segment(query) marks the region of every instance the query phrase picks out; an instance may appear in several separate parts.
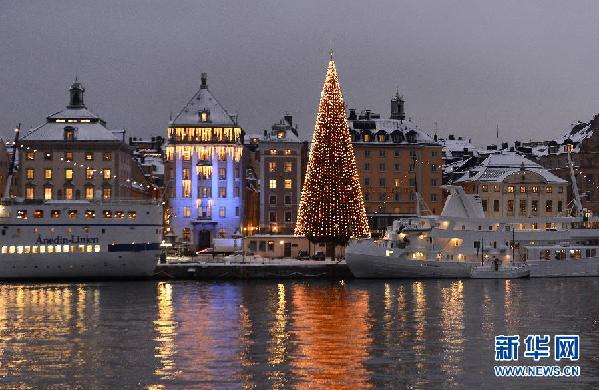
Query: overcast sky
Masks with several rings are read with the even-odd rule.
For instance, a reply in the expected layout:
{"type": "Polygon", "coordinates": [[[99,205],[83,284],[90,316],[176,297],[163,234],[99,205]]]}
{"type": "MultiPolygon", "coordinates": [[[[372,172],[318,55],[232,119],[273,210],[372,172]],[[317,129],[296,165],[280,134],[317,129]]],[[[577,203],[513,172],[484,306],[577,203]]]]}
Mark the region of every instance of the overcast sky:
{"type": "Polygon", "coordinates": [[[588,121],[599,112],[599,22],[599,1],[576,1],[391,0],[211,1],[88,0],[66,1],[26,1],[0,0],[0,136],[7,137],[19,121],[26,129],[44,122],[46,116],[63,108],[67,102],[67,90],[76,74],[86,87],[86,106],[106,119],[109,128],[126,128],[131,136],[165,135],[170,112],[177,112],[199,87],[201,72],[207,72],[209,88],[230,112],[238,113],[241,126],[251,133],[267,128],[287,111],[294,115],[304,138],[310,137],[325,72],[329,48],[333,47],[347,107],[376,109],[386,118],[389,114],[389,99],[397,87],[406,98],[406,113],[432,132],[436,121],[440,135],[460,134],[479,144],[493,141],[498,123],[504,140],[552,139],[577,120],[588,121]]]}

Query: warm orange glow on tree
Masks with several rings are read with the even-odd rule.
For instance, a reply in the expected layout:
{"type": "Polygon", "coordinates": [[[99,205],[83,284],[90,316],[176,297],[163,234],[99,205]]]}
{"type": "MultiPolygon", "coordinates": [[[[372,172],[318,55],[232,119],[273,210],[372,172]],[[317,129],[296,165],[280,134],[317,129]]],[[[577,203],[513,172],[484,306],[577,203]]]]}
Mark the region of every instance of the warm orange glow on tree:
{"type": "Polygon", "coordinates": [[[366,237],[370,235],[351,138],[346,117],[345,105],[339,83],[335,63],[331,57],[321,95],[305,181],[303,186],[295,231],[295,235],[302,235],[314,242],[329,242],[337,244],[345,244],[350,238],[366,237]]]}

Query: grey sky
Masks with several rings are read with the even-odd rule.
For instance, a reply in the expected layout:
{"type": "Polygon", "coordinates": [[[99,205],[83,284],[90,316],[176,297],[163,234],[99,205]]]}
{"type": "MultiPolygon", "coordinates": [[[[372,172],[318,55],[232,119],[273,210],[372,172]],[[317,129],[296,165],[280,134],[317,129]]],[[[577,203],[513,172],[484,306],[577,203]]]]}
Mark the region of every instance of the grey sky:
{"type": "Polygon", "coordinates": [[[385,116],[389,115],[389,98],[398,86],[407,99],[407,114],[429,129],[437,122],[441,136],[451,132],[473,138],[477,144],[494,140],[496,123],[500,123],[502,139],[551,139],[576,120],[590,120],[599,110],[599,50],[595,49],[599,40],[599,1],[490,1],[474,0],[452,1],[342,0],[262,1],[175,1],[110,0],[46,1],[0,1],[0,136],[6,137],[18,121],[27,129],[44,121],[46,116],[65,107],[68,88],[76,73],[86,87],[86,105],[107,120],[109,128],[127,128],[131,135],[164,135],[170,112],[179,110],[199,87],[201,72],[207,72],[209,86],[226,108],[239,114],[240,124],[249,132],[259,132],[280,118],[285,110],[294,114],[305,138],[311,134],[330,46],[334,48],[346,103],[350,107],[375,109],[385,116]]]}

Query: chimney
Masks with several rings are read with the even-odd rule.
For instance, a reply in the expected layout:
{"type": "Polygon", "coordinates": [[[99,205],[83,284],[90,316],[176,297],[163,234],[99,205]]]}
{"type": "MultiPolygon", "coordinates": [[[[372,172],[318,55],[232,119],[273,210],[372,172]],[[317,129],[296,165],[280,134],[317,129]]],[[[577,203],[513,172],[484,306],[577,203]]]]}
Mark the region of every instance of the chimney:
{"type": "Polygon", "coordinates": [[[455,136],[453,134],[449,134],[449,135],[448,139],[451,140],[455,140],[455,136]]]}
{"type": "Polygon", "coordinates": [[[405,118],[404,104],[405,102],[402,96],[399,95],[399,92],[395,92],[397,93],[391,98],[391,114],[390,119],[399,120],[403,121],[405,118]]]}
{"type": "Polygon", "coordinates": [[[348,121],[349,120],[355,120],[357,119],[356,110],[355,108],[350,108],[349,113],[348,121]]]}
{"type": "Polygon", "coordinates": [[[206,89],[207,87],[207,73],[203,72],[205,73],[201,73],[201,89],[206,89]]]}
{"type": "Polygon", "coordinates": [[[292,126],[293,124],[293,120],[292,115],[288,114],[287,113],[284,117],[284,120],[290,125],[288,126],[292,126]]]}

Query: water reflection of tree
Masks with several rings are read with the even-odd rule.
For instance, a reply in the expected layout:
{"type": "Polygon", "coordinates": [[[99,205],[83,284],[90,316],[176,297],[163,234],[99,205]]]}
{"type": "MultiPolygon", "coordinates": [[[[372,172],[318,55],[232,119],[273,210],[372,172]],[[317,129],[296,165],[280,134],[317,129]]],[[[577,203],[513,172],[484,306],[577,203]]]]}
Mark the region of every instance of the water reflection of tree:
{"type": "Polygon", "coordinates": [[[346,389],[364,388],[369,387],[369,373],[364,365],[369,356],[368,349],[372,342],[369,330],[368,315],[368,293],[364,291],[350,291],[342,287],[327,288],[314,286],[295,285],[292,291],[292,342],[296,344],[296,353],[291,356],[291,367],[302,387],[346,389]]]}

